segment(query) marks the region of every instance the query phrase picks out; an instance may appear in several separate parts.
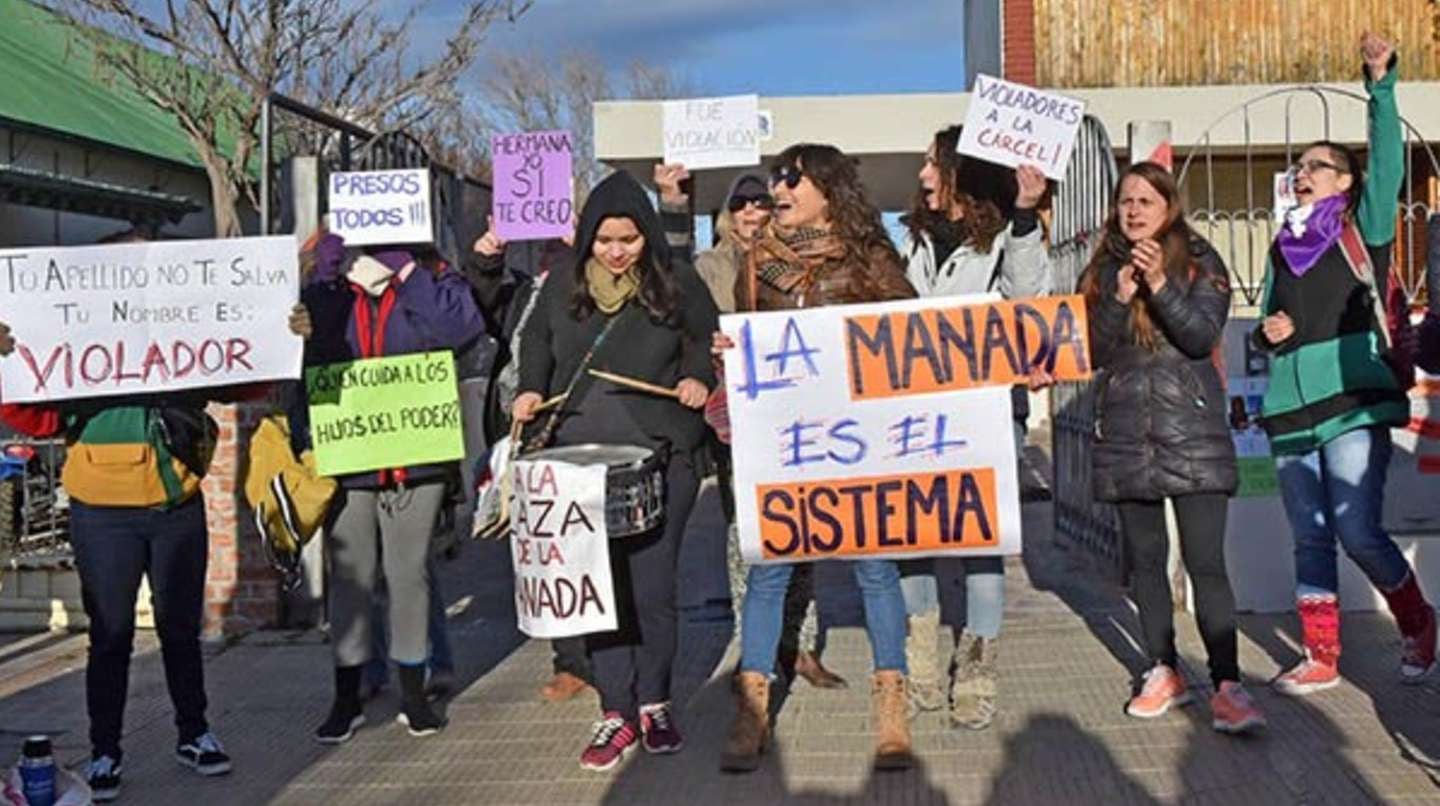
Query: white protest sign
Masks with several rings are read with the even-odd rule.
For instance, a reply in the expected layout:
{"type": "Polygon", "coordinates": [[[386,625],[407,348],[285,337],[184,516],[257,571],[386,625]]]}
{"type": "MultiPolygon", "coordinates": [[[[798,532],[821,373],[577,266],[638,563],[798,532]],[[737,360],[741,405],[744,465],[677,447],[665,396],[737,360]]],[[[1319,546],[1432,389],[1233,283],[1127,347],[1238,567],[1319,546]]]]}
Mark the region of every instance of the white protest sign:
{"type": "Polygon", "coordinates": [[[760,114],[756,94],[666,101],[663,110],[663,162],[682,164],[692,170],[709,168],[758,165],[760,161],[760,114]]]}
{"type": "Polygon", "coordinates": [[[617,622],[605,515],[606,465],[582,466],[550,461],[517,461],[514,468],[514,492],[511,552],[514,571],[518,628],[533,638],[560,638],[616,630],[617,622]]]}
{"type": "Polygon", "coordinates": [[[411,169],[332,173],[328,182],[328,229],[343,238],[347,246],[423,243],[430,243],[433,239],[429,169],[411,169]]]}
{"type": "Polygon", "coordinates": [[[736,343],[725,355],[726,392],[732,430],[736,510],[741,552],[750,563],[1019,553],[1021,546],[1019,494],[1010,399],[1011,385],[1039,366],[1066,380],[1090,375],[1083,298],[1071,296],[995,303],[984,297],[956,297],[724,316],[720,326],[736,343]]]}
{"type": "Polygon", "coordinates": [[[304,342],[286,324],[299,293],[298,249],[293,235],[256,238],[149,242],[62,248],[0,249],[0,319],[12,328],[17,344],[15,352],[0,362],[4,402],[29,402],[156,392],[300,377],[304,342]]]}
{"type": "Polygon", "coordinates": [[[1086,102],[977,73],[970,95],[966,118],[957,149],[960,153],[1010,167],[1031,164],[1040,168],[1050,179],[1063,179],[1086,106],[1086,102]]]}
{"type": "Polygon", "coordinates": [[[1272,212],[1277,226],[1284,223],[1286,214],[1300,205],[1294,189],[1294,175],[1287,171],[1274,173],[1272,182],[1273,192],[1272,212]]]}

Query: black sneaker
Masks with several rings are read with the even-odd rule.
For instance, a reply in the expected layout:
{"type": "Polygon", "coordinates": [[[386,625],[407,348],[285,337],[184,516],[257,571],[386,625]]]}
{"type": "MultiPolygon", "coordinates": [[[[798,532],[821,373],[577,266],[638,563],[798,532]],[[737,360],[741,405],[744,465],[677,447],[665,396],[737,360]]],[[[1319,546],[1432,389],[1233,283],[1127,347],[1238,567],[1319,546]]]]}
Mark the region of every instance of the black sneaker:
{"type": "Polygon", "coordinates": [[[323,744],[343,744],[353,737],[355,730],[365,724],[363,709],[358,705],[348,705],[341,702],[336,702],[326,720],[315,731],[314,735],[317,741],[323,744]]]}
{"type": "Polygon", "coordinates": [[[224,751],[218,739],[209,731],[187,742],[182,742],[176,749],[177,760],[183,765],[191,768],[203,776],[216,776],[231,772],[231,759],[224,751]]]}
{"type": "Polygon", "coordinates": [[[407,728],[410,736],[423,737],[438,733],[446,726],[447,722],[444,718],[438,715],[426,703],[422,703],[404,708],[395,720],[407,728]]]}
{"type": "Polygon", "coordinates": [[[86,775],[87,783],[91,790],[91,797],[94,802],[108,802],[116,799],[120,792],[122,768],[118,759],[108,755],[103,755],[91,760],[87,768],[86,775]]]}

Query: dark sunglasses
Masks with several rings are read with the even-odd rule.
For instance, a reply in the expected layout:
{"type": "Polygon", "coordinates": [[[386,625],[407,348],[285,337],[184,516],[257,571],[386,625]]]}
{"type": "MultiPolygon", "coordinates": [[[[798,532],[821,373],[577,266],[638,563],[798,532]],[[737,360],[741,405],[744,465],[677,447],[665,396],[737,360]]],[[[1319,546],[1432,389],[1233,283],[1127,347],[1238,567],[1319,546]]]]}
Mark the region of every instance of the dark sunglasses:
{"type": "Polygon", "coordinates": [[[752,204],[759,210],[771,210],[774,206],[774,199],[768,194],[758,194],[754,195],[735,195],[730,198],[727,205],[730,212],[739,212],[752,204]]]}
{"type": "Polygon", "coordinates": [[[792,189],[796,188],[805,174],[799,166],[790,166],[773,168],[770,175],[770,183],[772,187],[777,186],[783,183],[787,188],[792,189]]]}

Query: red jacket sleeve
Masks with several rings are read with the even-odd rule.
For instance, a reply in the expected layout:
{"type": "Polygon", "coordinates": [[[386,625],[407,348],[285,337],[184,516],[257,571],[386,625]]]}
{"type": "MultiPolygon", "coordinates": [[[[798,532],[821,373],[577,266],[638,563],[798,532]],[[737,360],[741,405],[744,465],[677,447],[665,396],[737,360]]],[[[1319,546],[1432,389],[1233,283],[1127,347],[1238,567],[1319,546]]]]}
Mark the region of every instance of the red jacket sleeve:
{"type": "Polygon", "coordinates": [[[26,435],[38,438],[54,437],[62,431],[60,410],[56,407],[37,404],[0,404],[0,420],[16,431],[26,435]]]}

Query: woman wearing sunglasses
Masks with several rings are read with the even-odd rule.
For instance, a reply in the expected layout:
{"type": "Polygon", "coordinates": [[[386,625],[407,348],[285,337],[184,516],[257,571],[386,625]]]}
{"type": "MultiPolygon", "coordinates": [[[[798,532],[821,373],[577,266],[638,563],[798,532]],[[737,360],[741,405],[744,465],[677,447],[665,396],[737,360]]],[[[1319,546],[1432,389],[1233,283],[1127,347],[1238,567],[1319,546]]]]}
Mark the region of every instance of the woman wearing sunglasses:
{"type": "MultiPolygon", "coordinates": [[[[908,277],[921,296],[947,296],[996,292],[1007,300],[1051,293],[1050,263],[1035,209],[1047,186],[1044,174],[1032,165],[1014,171],[984,160],[964,159],[956,152],[962,127],[953,125],[935,134],[918,177],[921,184],[912,210],[904,219],[909,235],[902,251],[908,261],[908,277]]],[[[954,654],[954,678],[950,685],[951,724],[981,731],[993,721],[997,691],[996,654],[1004,604],[1004,567],[1002,557],[977,557],[964,559],[967,619],[954,654]]],[[[912,712],[938,710],[946,704],[936,643],[940,627],[940,604],[933,560],[902,562],[902,588],[905,596],[909,631],[906,646],[912,712]]],[[[1024,415],[1017,410],[1015,424],[1017,459],[1024,455],[1024,415]]],[[[1024,389],[1017,390],[1017,408],[1029,403],[1024,389]]]]}
{"type": "Polygon", "coordinates": [[[1409,564],[1381,524],[1384,487],[1391,450],[1390,428],[1407,425],[1410,410],[1404,389],[1410,384],[1387,362],[1387,319],[1383,304],[1395,230],[1398,192],[1404,179],[1404,148],[1395,97],[1395,50],[1390,43],[1368,32],[1361,40],[1368,94],[1369,174],[1351,148],[1323,141],[1309,147],[1292,171],[1295,194],[1301,206],[1288,213],[1269,257],[1263,305],[1265,318],[1255,334],[1257,344],[1275,353],[1261,417],[1276,457],[1281,494],[1294,535],[1298,608],[1303,632],[1305,659],[1277,679],[1276,687],[1286,694],[1301,695],[1338,685],[1340,645],[1336,540],[1386,598],[1403,638],[1401,681],[1418,682],[1435,664],[1436,620],[1409,564]]]}
{"type": "MultiPolygon", "coordinates": [[[[911,298],[916,296],[877,211],[864,195],[854,161],[831,145],[799,144],[786,149],[774,159],[769,189],[775,200],[775,231],[762,237],[750,250],[746,270],[736,279],[736,309],[748,311],[782,310],[911,298]]],[[[722,757],[722,769],[736,772],[756,770],[768,739],[770,674],[775,667],[787,590],[796,566],[792,564],[752,565],[742,610],[741,659],[736,714],[722,757]]],[[[872,683],[872,707],[877,731],[876,767],[899,770],[912,764],[907,718],[904,642],[904,605],[896,562],[872,558],[850,562],[863,598],[866,628],[872,647],[875,672],[872,683]]],[[[717,332],[714,346],[722,350],[732,346],[730,340],[717,332]]]]}

